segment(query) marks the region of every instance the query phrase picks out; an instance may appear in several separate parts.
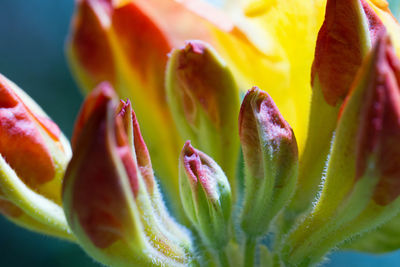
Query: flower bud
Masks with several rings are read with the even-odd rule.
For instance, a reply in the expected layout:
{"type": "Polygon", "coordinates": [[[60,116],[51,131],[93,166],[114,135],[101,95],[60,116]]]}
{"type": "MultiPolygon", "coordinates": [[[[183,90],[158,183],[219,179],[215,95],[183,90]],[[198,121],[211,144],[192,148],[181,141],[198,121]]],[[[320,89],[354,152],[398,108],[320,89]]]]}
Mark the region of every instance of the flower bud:
{"type": "Polygon", "coordinates": [[[247,235],[254,238],[265,234],[269,228],[269,224],[275,216],[288,202],[291,198],[295,188],[297,179],[298,157],[297,143],[293,132],[290,126],[284,119],[268,94],[255,87],[246,94],[241,107],[239,118],[239,134],[242,147],[245,164],[245,191],[242,215],[241,216],[241,224],[244,231],[247,235]]]}
{"type": "Polygon", "coordinates": [[[306,263],[311,264],[318,261],[327,251],[337,244],[355,235],[372,229],[389,220],[400,211],[399,169],[400,163],[400,62],[395,53],[387,34],[383,32],[377,39],[374,49],[364,62],[353,84],[351,92],[343,104],[337,130],[328,164],[325,181],[321,195],[312,213],[292,232],[286,245],[288,250],[288,261],[292,264],[306,263]],[[331,235],[335,238],[325,238],[331,235]]]}
{"type": "Polygon", "coordinates": [[[178,215],[182,210],[179,199],[178,169],[175,160],[179,154],[180,140],[168,109],[166,101],[164,85],[164,76],[168,53],[172,48],[172,41],[167,30],[162,27],[158,19],[154,14],[154,3],[150,1],[121,1],[81,0],[77,3],[77,10],[67,48],[72,70],[85,91],[90,92],[99,82],[106,81],[111,83],[120,97],[132,99],[137,116],[142,119],[143,133],[145,139],[149,141],[149,150],[161,179],[162,184],[171,199],[172,206],[178,215]]]}
{"type": "Polygon", "coordinates": [[[111,87],[107,84],[103,83],[89,95],[88,100],[84,103],[77,122],[75,137],[74,154],[66,172],[63,189],[63,203],[69,225],[83,247],[95,259],[105,264],[114,266],[139,265],[154,265],[177,266],[188,264],[192,261],[190,238],[185,231],[170,218],[160,197],[154,198],[154,194],[159,194],[153,175],[147,149],[140,134],[137,122],[128,102],[119,105],[111,87]],[[174,229],[169,228],[170,224],[174,224],[174,229]],[[164,224],[168,215],[168,224],[164,224]],[[173,231],[179,231],[178,235],[173,231]]]}
{"type": "Polygon", "coordinates": [[[18,224],[37,231],[67,238],[73,238],[69,232],[61,206],[61,183],[65,169],[71,155],[69,144],[67,140],[56,125],[28,95],[5,77],[0,75],[0,201],[0,208],[1,212],[18,224]]]}
{"type": "Polygon", "coordinates": [[[349,92],[351,84],[364,58],[371,48],[377,36],[385,27],[378,16],[365,0],[327,0],[325,19],[319,32],[315,50],[315,55],[311,73],[312,93],[310,116],[308,135],[304,151],[301,160],[299,172],[299,189],[292,200],[289,210],[295,213],[300,213],[308,209],[315,198],[319,188],[323,171],[329,151],[333,134],[336,127],[340,105],[349,92]]]}
{"type": "Polygon", "coordinates": [[[215,250],[221,250],[226,246],[229,240],[230,219],[231,211],[231,191],[229,183],[224,173],[215,161],[204,153],[192,147],[190,141],[186,141],[180,156],[180,186],[181,198],[183,206],[187,215],[199,233],[206,245],[211,247],[215,250]]]}
{"type": "Polygon", "coordinates": [[[312,69],[312,81],[315,85],[314,90],[321,90],[325,100],[330,106],[335,106],[346,97],[354,77],[366,55],[375,41],[376,37],[385,27],[377,15],[365,0],[353,0],[349,1],[337,0],[328,0],[326,8],[325,20],[319,32],[312,69]]]}
{"type": "Polygon", "coordinates": [[[177,224],[169,214],[164,204],[160,190],[154,176],[154,174],[150,157],[147,147],[141,135],[140,128],[135,114],[131,107],[131,104],[129,100],[125,102],[121,100],[118,109],[118,117],[121,117],[127,136],[129,144],[133,147],[132,151],[133,157],[135,160],[145,184],[146,189],[152,203],[155,214],[162,224],[172,234],[167,238],[173,238],[183,246],[188,249],[192,246],[191,241],[186,231],[183,230],[181,226],[177,224]]]}
{"type": "Polygon", "coordinates": [[[227,175],[234,192],[235,184],[235,171],[239,149],[239,142],[236,134],[232,134],[236,127],[236,117],[231,115],[239,112],[239,99],[238,88],[230,71],[226,65],[213,49],[207,44],[200,41],[189,41],[184,48],[173,50],[167,68],[167,77],[166,85],[169,105],[180,134],[184,139],[191,140],[195,146],[206,153],[218,163],[227,175]]]}

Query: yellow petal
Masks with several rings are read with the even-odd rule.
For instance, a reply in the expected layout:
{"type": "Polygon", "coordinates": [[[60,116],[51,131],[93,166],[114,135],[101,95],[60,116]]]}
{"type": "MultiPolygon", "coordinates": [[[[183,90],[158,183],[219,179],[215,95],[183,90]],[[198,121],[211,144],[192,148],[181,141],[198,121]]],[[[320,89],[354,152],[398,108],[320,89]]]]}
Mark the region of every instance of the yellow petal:
{"type": "Polygon", "coordinates": [[[307,129],[310,96],[311,92],[310,81],[311,66],[314,55],[315,43],[317,35],[323,19],[325,4],[326,0],[314,0],[310,1],[292,0],[283,1],[259,0],[250,2],[250,6],[244,7],[244,11],[232,12],[238,27],[229,34],[216,30],[215,35],[219,42],[219,50],[227,61],[233,66],[242,85],[241,89],[246,90],[255,84],[269,93],[282,113],[294,130],[299,144],[299,150],[302,151],[307,129]]]}
{"type": "Polygon", "coordinates": [[[391,12],[389,8],[389,3],[385,0],[366,0],[366,1],[372,8],[376,13],[382,21],[386,28],[389,34],[394,46],[397,55],[400,56],[400,26],[399,24],[391,12]]]}

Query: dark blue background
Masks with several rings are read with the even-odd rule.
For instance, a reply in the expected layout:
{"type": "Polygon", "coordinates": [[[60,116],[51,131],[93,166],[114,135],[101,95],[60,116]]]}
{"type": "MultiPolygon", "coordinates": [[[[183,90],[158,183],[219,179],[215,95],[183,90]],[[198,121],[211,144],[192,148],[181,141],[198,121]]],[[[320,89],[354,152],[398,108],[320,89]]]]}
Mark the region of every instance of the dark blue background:
{"type": "MultiPolygon", "coordinates": [[[[69,21],[73,11],[73,0],[0,0],[0,72],[16,83],[38,102],[61,128],[66,135],[70,136],[74,120],[80,105],[82,97],[69,72],[65,61],[63,48],[69,25],[69,21]]],[[[98,266],[76,245],[30,232],[15,226],[0,216],[0,266],[81,266],[98,266]]],[[[333,254],[324,266],[394,266],[400,259],[400,252],[379,256],[374,256],[355,253],[340,252],[333,254]]]]}

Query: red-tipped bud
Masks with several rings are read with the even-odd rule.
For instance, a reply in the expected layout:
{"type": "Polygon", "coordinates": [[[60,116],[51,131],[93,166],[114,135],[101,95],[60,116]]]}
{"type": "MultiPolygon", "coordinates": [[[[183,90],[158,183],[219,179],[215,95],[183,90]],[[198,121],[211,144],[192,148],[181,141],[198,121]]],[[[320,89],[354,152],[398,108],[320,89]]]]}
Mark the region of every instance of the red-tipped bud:
{"type": "Polygon", "coordinates": [[[268,230],[269,223],[290,199],[295,188],[297,178],[298,156],[297,143],[293,131],[288,123],[284,119],[276,106],[268,94],[255,87],[248,91],[243,101],[240,112],[239,119],[239,134],[243,152],[246,170],[245,175],[245,194],[244,207],[242,215],[242,226],[245,232],[254,237],[261,235],[268,230]]]}
{"type": "Polygon", "coordinates": [[[69,224],[84,248],[95,258],[101,262],[108,264],[149,264],[155,261],[161,264],[184,264],[191,260],[189,254],[191,248],[190,239],[176,223],[173,229],[163,224],[168,214],[160,197],[156,197],[159,193],[156,187],[146,146],[141,138],[137,122],[129,103],[121,102],[119,106],[111,87],[107,84],[102,84],[92,92],[83,104],[75,132],[76,139],[74,147],[74,154],[66,172],[63,191],[63,202],[69,224]],[[180,236],[186,237],[183,241],[180,236]],[[151,168],[146,170],[142,168],[151,168]]]}
{"type": "Polygon", "coordinates": [[[370,50],[380,32],[384,31],[385,27],[378,16],[366,0],[327,0],[325,19],[318,35],[312,71],[312,84],[313,88],[307,138],[299,169],[299,189],[295,195],[289,209],[291,213],[298,214],[308,209],[317,195],[323,172],[330,150],[332,137],[335,130],[340,106],[350,90],[351,84],[365,57],[370,50]]]}
{"type": "Polygon", "coordinates": [[[219,164],[226,173],[229,180],[234,189],[235,170],[239,148],[237,135],[231,133],[236,129],[236,119],[234,115],[239,111],[239,99],[237,86],[231,73],[227,66],[210,45],[200,41],[189,41],[184,48],[173,50],[167,68],[167,81],[166,85],[170,107],[180,134],[184,139],[191,140],[195,146],[209,155],[219,164]]]}
{"type": "Polygon", "coordinates": [[[57,126],[29,96],[4,76],[0,75],[0,200],[0,212],[18,224],[33,230],[63,237],[71,238],[61,207],[61,183],[66,166],[71,156],[71,150],[68,142],[57,126]]]}
{"type": "Polygon", "coordinates": [[[333,106],[345,98],[350,88],[351,83],[365,56],[374,42],[378,33],[384,29],[384,25],[369,5],[365,0],[327,0],[325,19],[319,33],[316,46],[315,57],[312,69],[312,79],[314,90],[322,90],[326,102],[333,106]],[[314,84],[317,77],[319,85],[314,84]]]}
{"type": "Polygon", "coordinates": [[[149,153],[146,145],[141,134],[139,125],[135,114],[131,106],[131,102],[128,100],[125,102],[121,100],[118,109],[118,114],[117,116],[121,118],[129,143],[132,148],[132,152],[135,158],[138,167],[141,174],[145,180],[146,185],[149,193],[153,193],[155,190],[155,183],[152,166],[149,153]]]}
{"type": "Polygon", "coordinates": [[[374,199],[377,204],[386,205],[395,200],[400,194],[400,62],[395,53],[388,36],[384,36],[377,44],[374,54],[374,63],[370,72],[365,81],[365,95],[362,104],[358,134],[356,177],[361,178],[367,171],[369,164],[373,164],[377,171],[380,178],[374,194],[374,199]]]}
{"type": "MultiPolygon", "coordinates": [[[[0,150],[1,154],[10,166],[17,174],[23,182],[33,189],[40,191],[40,187],[45,187],[45,184],[57,179],[60,185],[63,170],[59,170],[58,164],[65,166],[69,159],[70,153],[67,143],[57,125],[23,92],[14,84],[3,76],[0,76],[0,150]]],[[[43,192],[55,200],[60,201],[60,191],[55,192],[43,192]]]]}
{"type": "Polygon", "coordinates": [[[184,146],[180,156],[180,178],[181,198],[183,206],[187,215],[198,231],[206,244],[216,250],[223,249],[229,240],[229,236],[231,207],[231,192],[229,183],[225,175],[222,170],[215,161],[204,153],[196,149],[187,141],[184,146]]]}
{"type": "Polygon", "coordinates": [[[335,137],[328,162],[324,185],[319,199],[311,213],[290,235],[285,245],[288,252],[287,257],[289,263],[295,265],[312,264],[319,261],[321,257],[337,244],[358,234],[374,229],[398,214],[400,210],[400,181],[400,86],[400,62],[395,54],[388,35],[383,31],[377,38],[375,46],[363,63],[353,84],[349,95],[343,104],[335,137]],[[335,236],[335,238],[326,238],[326,236],[335,236]]]}

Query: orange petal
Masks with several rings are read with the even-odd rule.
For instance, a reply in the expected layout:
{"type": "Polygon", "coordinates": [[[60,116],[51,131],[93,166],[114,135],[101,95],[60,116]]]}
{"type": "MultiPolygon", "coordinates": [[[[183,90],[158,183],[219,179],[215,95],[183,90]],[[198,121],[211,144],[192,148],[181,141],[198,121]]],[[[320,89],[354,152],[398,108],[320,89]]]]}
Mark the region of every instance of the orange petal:
{"type": "Polygon", "coordinates": [[[115,9],[113,13],[112,24],[120,49],[131,68],[135,71],[140,84],[146,87],[146,90],[155,91],[154,96],[160,99],[159,102],[165,102],[164,81],[164,75],[168,52],[172,48],[163,33],[146,14],[133,3],[129,3],[115,9]]]}
{"type": "Polygon", "coordinates": [[[213,37],[209,27],[212,25],[226,32],[233,30],[234,25],[228,16],[211,5],[202,0],[185,0],[181,1],[167,0],[135,0],[134,3],[144,11],[152,20],[166,35],[168,39],[174,47],[178,47],[182,45],[185,40],[196,39],[212,43],[213,37]]]}
{"type": "Polygon", "coordinates": [[[55,168],[53,160],[49,150],[42,135],[41,130],[46,131],[55,137],[59,134],[58,127],[47,119],[37,119],[17,95],[12,90],[3,77],[1,77],[0,82],[0,150],[2,155],[18,175],[26,184],[35,189],[39,185],[47,182],[53,179],[55,174],[55,168]]]}
{"type": "Polygon", "coordinates": [[[112,8],[110,1],[104,0],[82,0],[78,2],[76,15],[72,23],[72,33],[70,38],[69,47],[71,51],[71,56],[76,58],[74,61],[80,66],[79,70],[83,70],[89,77],[89,88],[103,81],[108,81],[112,83],[115,81],[115,74],[113,58],[111,47],[108,40],[107,34],[110,23],[110,19],[112,8]]]}

